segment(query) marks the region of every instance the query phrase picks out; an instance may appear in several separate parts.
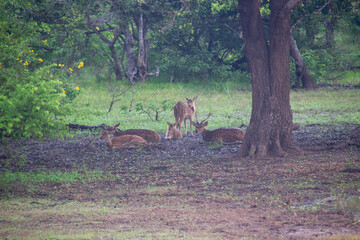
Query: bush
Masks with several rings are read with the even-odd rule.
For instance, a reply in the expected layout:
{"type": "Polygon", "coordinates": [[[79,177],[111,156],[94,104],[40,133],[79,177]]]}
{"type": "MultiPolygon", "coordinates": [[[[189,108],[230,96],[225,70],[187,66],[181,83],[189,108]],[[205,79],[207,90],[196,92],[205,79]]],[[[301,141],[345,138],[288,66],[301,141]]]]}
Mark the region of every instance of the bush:
{"type": "Polygon", "coordinates": [[[56,133],[63,133],[65,128],[65,122],[58,119],[58,117],[66,113],[69,109],[65,104],[61,104],[62,100],[67,98],[63,91],[63,84],[58,78],[56,72],[56,65],[44,66],[43,60],[37,56],[37,54],[27,46],[27,41],[20,38],[15,40],[9,33],[3,30],[0,34],[0,82],[1,86],[0,93],[0,139],[9,138],[32,138],[30,137],[42,138],[48,135],[56,133]]]}

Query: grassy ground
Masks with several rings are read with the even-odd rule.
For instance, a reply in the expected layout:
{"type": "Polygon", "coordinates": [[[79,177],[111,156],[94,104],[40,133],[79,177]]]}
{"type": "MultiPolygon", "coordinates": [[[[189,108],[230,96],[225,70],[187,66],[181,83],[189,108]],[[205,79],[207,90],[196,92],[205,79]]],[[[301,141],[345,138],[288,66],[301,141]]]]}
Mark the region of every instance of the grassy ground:
{"type": "Polygon", "coordinates": [[[30,174],[21,181],[8,183],[8,189],[0,192],[0,238],[5,239],[242,239],[297,239],[323,237],[327,239],[358,239],[360,230],[359,185],[358,172],[345,172],[344,169],[360,169],[360,152],[356,148],[343,151],[335,151],[319,153],[309,153],[296,157],[265,159],[240,159],[226,155],[208,158],[186,158],[170,157],[166,159],[156,159],[136,158],[130,161],[118,160],[103,161],[113,166],[107,171],[89,171],[84,167],[74,166],[71,171],[62,173],[46,170],[50,176],[46,178],[40,174],[30,174]],[[73,181],[74,174],[78,180],[73,181]]]}
{"type": "MultiPolygon", "coordinates": [[[[2,171],[0,183],[0,238],[9,239],[277,239],[326,237],[323,239],[358,239],[360,230],[358,211],[360,186],[357,172],[344,172],[343,169],[360,169],[360,154],[357,148],[317,153],[309,153],[294,157],[256,160],[249,158],[240,159],[228,154],[218,156],[190,158],[169,155],[166,159],[149,158],[147,150],[134,150],[128,154],[134,158],[129,160],[105,150],[100,150],[101,156],[90,148],[84,153],[79,150],[79,159],[86,154],[81,164],[75,161],[65,166],[60,165],[69,161],[64,149],[60,161],[55,159],[59,155],[55,150],[46,153],[39,165],[27,162],[26,155],[34,145],[37,152],[46,150],[35,143],[20,148],[24,155],[11,148],[11,158],[1,159],[2,170],[14,163],[18,171],[10,172],[2,171]],[[33,167],[32,172],[20,170],[25,166],[33,167]],[[89,167],[101,159],[101,164],[89,167]]],[[[150,83],[136,86],[124,95],[115,103],[111,112],[107,113],[113,95],[107,85],[93,82],[86,85],[77,80],[82,92],[74,103],[74,114],[67,119],[73,123],[91,125],[120,123],[122,128],[151,128],[163,134],[166,129],[166,121],[173,121],[172,106],[178,101],[190,97],[199,96],[196,102],[200,121],[211,111],[212,115],[208,128],[231,127],[249,124],[251,109],[251,92],[229,82],[222,85],[187,85],[150,83]],[[149,109],[152,114],[159,105],[161,109],[163,100],[169,100],[165,111],[160,113],[160,121],[152,121],[147,115],[136,110],[136,103],[143,103],[143,109],[149,109]]],[[[357,89],[322,88],[316,91],[291,91],[291,102],[295,121],[301,124],[341,125],[345,123],[360,124],[360,95],[357,89]]],[[[208,150],[221,152],[222,146],[208,145],[208,150]]],[[[72,145],[81,144],[81,139],[69,139],[72,145]]],[[[161,144],[149,147],[165,151],[161,144]]],[[[119,83],[121,89],[127,88],[119,83]]]]}
{"type": "MultiPolygon", "coordinates": [[[[172,108],[177,101],[186,101],[185,97],[199,96],[196,104],[199,120],[204,119],[209,113],[213,114],[208,128],[213,129],[221,127],[238,127],[243,124],[249,125],[251,110],[251,91],[237,88],[235,83],[225,83],[221,85],[201,84],[197,86],[193,84],[181,84],[149,83],[135,86],[119,97],[120,101],[115,102],[110,112],[108,112],[113,93],[108,85],[96,83],[86,85],[79,82],[82,90],[81,94],[74,103],[74,114],[66,120],[72,123],[98,125],[104,123],[108,125],[120,123],[120,129],[135,128],[148,128],[160,132],[165,132],[167,127],[166,121],[175,122],[172,108]],[[155,113],[159,109],[159,120],[155,121],[155,113]],[[151,117],[144,113],[140,110],[148,111],[151,117]],[[141,103],[141,110],[136,107],[141,103]]],[[[360,97],[357,89],[336,89],[328,87],[313,91],[291,91],[291,103],[295,122],[302,124],[328,124],[351,123],[360,123],[360,97]]],[[[115,93],[116,95],[129,87],[120,83],[112,83],[112,87],[117,84],[118,89],[115,93]]]]}

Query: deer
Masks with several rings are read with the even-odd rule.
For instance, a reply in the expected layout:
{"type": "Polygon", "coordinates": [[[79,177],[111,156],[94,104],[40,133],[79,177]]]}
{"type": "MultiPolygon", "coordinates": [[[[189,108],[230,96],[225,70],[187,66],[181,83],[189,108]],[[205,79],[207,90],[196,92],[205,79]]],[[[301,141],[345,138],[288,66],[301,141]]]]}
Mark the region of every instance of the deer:
{"type": "Polygon", "coordinates": [[[187,134],[187,127],[186,120],[189,119],[190,123],[190,134],[193,135],[192,129],[193,123],[192,125],[193,116],[195,112],[195,102],[199,96],[195,96],[193,99],[185,97],[187,101],[187,104],[181,101],[177,102],[174,107],[174,115],[176,123],[175,122],[177,129],[181,130],[181,126],[182,122],[184,122],[185,130],[185,134],[187,134]]]}
{"type": "Polygon", "coordinates": [[[210,113],[206,119],[204,119],[201,123],[197,122],[199,121],[191,123],[195,126],[196,130],[196,133],[201,133],[202,135],[203,140],[207,142],[219,142],[223,143],[223,142],[227,143],[232,142],[238,142],[243,140],[245,135],[245,131],[239,128],[221,128],[213,130],[207,130],[204,128],[208,125],[208,121],[206,121],[211,115],[210,113]]]}
{"type": "Polygon", "coordinates": [[[147,141],[148,142],[159,142],[161,139],[160,135],[154,131],[153,130],[145,129],[129,129],[122,131],[117,129],[119,128],[120,123],[113,126],[108,127],[106,130],[111,132],[115,137],[125,135],[136,135],[141,137],[147,141]]]}
{"type": "Polygon", "coordinates": [[[169,127],[167,131],[166,130],[166,134],[165,139],[181,139],[182,137],[182,132],[176,128],[176,124],[177,123],[173,124],[167,121],[167,123],[169,127]]]}
{"type": "Polygon", "coordinates": [[[111,132],[107,130],[102,129],[101,132],[102,133],[101,138],[107,140],[107,145],[108,149],[119,149],[134,148],[138,148],[143,146],[147,144],[147,141],[141,137],[136,135],[124,135],[118,136],[111,138],[111,132]]]}

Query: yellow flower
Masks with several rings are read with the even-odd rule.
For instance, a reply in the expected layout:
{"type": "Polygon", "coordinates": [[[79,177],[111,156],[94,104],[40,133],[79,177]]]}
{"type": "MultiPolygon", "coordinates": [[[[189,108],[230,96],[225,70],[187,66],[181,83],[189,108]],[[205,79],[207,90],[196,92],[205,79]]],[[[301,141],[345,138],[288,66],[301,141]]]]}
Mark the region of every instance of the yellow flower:
{"type": "Polygon", "coordinates": [[[0,70],[2,67],[2,63],[0,61],[0,70]]]}
{"type": "Polygon", "coordinates": [[[40,58],[39,57],[38,61],[42,62],[44,61],[40,58]]]}
{"type": "Polygon", "coordinates": [[[76,91],[79,91],[80,90],[78,86],[76,87],[76,91]]]}
{"type": "Polygon", "coordinates": [[[57,65],[60,67],[63,65],[59,64],[57,65]]]}
{"type": "Polygon", "coordinates": [[[99,32],[99,27],[97,27],[96,28],[99,32]]]}
{"type": "Polygon", "coordinates": [[[20,60],[20,63],[22,63],[22,60],[20,60]]]}
{"type": "Polygon", "coordinates": [[[71,68],[68,69],[72,72],[74,70],[71,68]]]}
{"type": "Polygon", "coordinates": [[[64,95],[66,92],[63,88],[62,91],[64,95]]]}
{"type": "Polygon", "coordinates": [[[42,43],[47,44],[47,40],[46,39],[42,41],[44,42],[42,43]]]}
{"type": "Polygon", "coordinates": [[[26,60],[24,64],[25,65],[29,65],[29,64],[26,60]]]}
{"type": "Polygon", "coordinates": [[[50,77],[52,78],[53,76],[51,73],[50,77]]]}
{"type": "Polygon", "coordinates": [[[229,58],[232,58],[232,55],[229,55],[229,58]]]}
{"type": "Polygon", "coordinates": [[[84,67],[84,63],[82,62],[81,61],[78,67],[79,68],[84,67]]]}
{"type": "Polygon", "coordinates": [[[62,64],[63,67],[66,65],[62,64]]]}

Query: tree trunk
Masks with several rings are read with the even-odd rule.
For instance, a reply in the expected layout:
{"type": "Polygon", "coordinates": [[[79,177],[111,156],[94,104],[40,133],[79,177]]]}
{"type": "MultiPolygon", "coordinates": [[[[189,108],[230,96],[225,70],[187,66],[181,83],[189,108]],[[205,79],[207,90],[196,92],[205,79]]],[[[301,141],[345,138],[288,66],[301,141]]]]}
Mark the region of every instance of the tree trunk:
{"type": "Polygon", "coordinates": [[[148,68],[147,70],[146,55],[146,42],[145,35],[146,31],[144,28],[144,23],[143,16],[141,13],[139,20],[138,28],[139,40],[138,64],[137,64],[139,76],[140,76],[140,80],[141,82],[145,82],[146,81],[147,73],[148,68]]]}
{"type": "Polygon", "coordinates": [[[290,37],[290,53],[293,58],[294,58],[296,67],[296,74],[297,78],[295,81],[295,86],[296,88],[300,88],[301,86],[300,82],[302,82],[302,84],[303,88],[311,90],[311,89],[315,89],[318,87],[317,86],[307,69],[299,50],[291,34],[290,37]]]}
{"type": "Polygon", "coordinates": [[[326,41],[325,45],[328,47],[332,47],[334,44],[335,40],[334,34],[335,36],[334,29],[334,24],[330,19],[330,21],[326,19],[324,21],[323,19],[323,24],[326,29],[326,41]]]}
{"type": "Polygon", "coordinates": [[[290,19],[290,11],[299,0],[290,1],[284,0],[270,1],[271,15],[269,37],[269,42],[266,38],[260,13],[260,0],[238,0],[238,9],[241,14],[241,23],[245,45],[245,49],[252,78],[252,111],[250,123],[243,142],[239,151],[239,156],[249,156],[263,157],[271,155],[278,156],[283,156],[290,152],[301,150],[295,146],[292,137],[292,113],[290,105],[290,77],[289,73],[290,19]]]}
{"type": "Polygon", "coordinates": [[[335,35],[334,31],[336,22],[336,15],[333,14],[333,7],[332,0],[329,0],[328,9],[328,15],[330,16],[330,20],[326,19],[323,20],[323,24],[326,29],[326,46],[328,47],[332,47],[334,44],[335,40],[335,35]]]}
{"type": "Polygon", "coordinates": [[[133,37],[131,31],[130,33],[130,29],[126,28],[125,31],[125,46],[126,52],[127,72],[127,77],[133,85],[135,76],[137,73],[136,58],[134,52],[134,45],[135,45],[133,37]]]}

